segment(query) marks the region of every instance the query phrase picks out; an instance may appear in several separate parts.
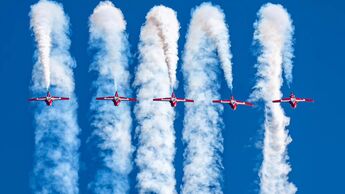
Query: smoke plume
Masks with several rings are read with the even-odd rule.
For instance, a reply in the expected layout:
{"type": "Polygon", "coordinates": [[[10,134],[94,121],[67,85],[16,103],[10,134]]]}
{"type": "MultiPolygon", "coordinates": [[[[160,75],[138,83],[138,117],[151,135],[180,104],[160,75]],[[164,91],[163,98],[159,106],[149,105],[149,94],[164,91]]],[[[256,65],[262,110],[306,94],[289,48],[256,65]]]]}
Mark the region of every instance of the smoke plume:
{"type": "Polygon", "coordinates": [[[203,3],[193,11],[186,42],[183,61],[183,74],[186,80],[185,91],[187,98],[191,98],[195,100],[194,105],[186,105],[186,109],[184,123],[183,140],[186,145],[182,193],[188,194],[197,193],[222,193],[221,184],[221,180],[222,160],[220,155],[223,151],[223,138],[221,132],[223,125],[221,115],[224,107],[211,105],[209,100],[221,98],[218,92],[220,88],[219,75],[218,77],[220,63],[224,71],[225,77],[229,87],[232,88],[231,57],[229,50],[230,45],[228,31],[224,19],[224,15],[221,9],[208,3],[203,3]]]}
{"type": "MultiPolygon", "coordinates": [[[[98,171],[94,182],[90,186],[95,193],[127,193],[129,188],[128,175],[131,170],[131,156],[133,149],[131,145],[131,139],[130,132],[132,124],[130,105],[124,101],[117,107],[113,106],[113,102],[101,102],[92,100],[91,104],[92,118],[92,126],[95,130],[94,134],[101,139],[98,144],[103,160],[103,167],[98,171]]],[[[127,62],[128,44],[126,31],[126,24],[122,12],[109,1],[103,1],[97,6],[89,19],[90,33],[90,45],[98,51],[93,63],[90,69],[98,73],[98,78],[93,84],[96,90],[95,97],[114,95],[115,91],[119,91],[119,95],[125,96],[131,94],[129,83],[128,60],[127,62]]]]}
{"type": "Polygon", "coordinates": [[[74,92],[74,82],[72,69],[76,66],[69,53],[70,41],[68,37],[69,27],[69,18],[65,15],[61,5],[51,1],[41,1],[31,7],[31,25],[38,43],[39,59],[34,66],[32,74],[32,91],[37,95],[42,95],[42,90],[47,89],[47,86],[51,85],[51,93],[54,95],[71,97],[71,101],[57,102],[55,101],[51,107],[46,107],[45,103],[40,103],[35,112],[35,154],[34,175],[32,187],[35,193],[66,193],[73,194],[78,193],[78,155],[79,141],[77,137],[79,130],[76,115],[77,104],[74,92]],[[44,78],[51,78],[50,82],[46,83],[47,79],[42,78],[42,73],[44,78]]]}
{"type": "Polygon", "coordinates": [[[173,163],[175,152],[175,136],[173,124],[175,113],[172,107],[167,103],[158,103],[152,102],[152,98],[170,96],[171,92],[170,87],[172,82],[168,77],[175,79],[175,73],[177,56],[177,40],[179,27],[175,12],[169,8],[162,6],[156,6],[151,9],[146,18],[146,22],[141,29],[139,49],[140,55],[140,63],[136,72],[136,76],[134,85],[138,87],[137,96],[139,101],[135,108],[135,114],[138,121],[137,131],[139,144],[136,161],[139,171],[137,178],[139,193],[176,193],[175,188],[176,181],[174,177],[175,171],[173,163]],[[169,58],[171,67],[166,65],[167,57],[169,58]],[[157,26],[156,22],[151,21],[158,21],[162,23],[157,26]],[[172,44],[173,49],[170,48],[172,44]]]}
{"type": "MultiPolygon", "coordinates": [[[[228,27],[225,21],[225,16],[223,12],[219,7],[213,6],[208,3],[204,3],[198,8],[194,11],[192,23],[193,23],[193,29],[190,29],[195,33],[194,37],[190,37],[191,41],[200,41],[199,36],[206,36],[214,42],[218,56],[220,60],[222,69],[223,69],[226,82],[229,88],[232,89],[232,83],[233,79],[232,74],[232,65],[231,60],[232,56],[230,52],[230,48],[231,44],[230,43],[228,27]]],[[[199,44],[198,42],[190,43],[194,45],[199,44]]]]}
{"type": "Polygon", "coordinates": [[[280,89],[283,83],[282,74],[283,67],[285,67],[285,71],[290,78],[293,77],[288,75],[292,71],[291,55],[291,40],[293,28],[290,17],[286,10],[281,5],[269,4],[264,5],[259,11],[258,14],[259,19],[255,24],[254,40],[260,45],[261,49],[257,65],[257,82],[252,97],[255,100],[263,100],[265,103],[265,121],[264,125],[265,133],[263,148],[263,161],[260,172],[260,193],[265,194],[279,193],[290,194],[296,193],[297,189],[294,185],[288,181],[288,173],[292,170],[287,161],[288,160],[287,151],[287,145],[292,141],[286,128],[289,124],[289,118],[284,113],[282,107],[278,104],[273,104],[271,100],[280,99],[282,96],[280,89]]]}
{"type": "Polygon", "coordinates": [[[156,28],[163,50],[165,59],[165,64],[167,65],[170,83],[170,87],[173,89],[176,85],[176,72],[178,57],[178,47],[177,43],[179,36],[178,29],[180,28],[179,23],[176,18],[176,13],[172,10],[163,6],[157,6],[152,9],[146,16],[146,22],[148,25],[152,25],[152,27],[156,28]]]}
{"type": "MultiPolygon", "coordinates": [[[[52,43],[51,44],[52,34],[52,30],[54,21],[60,18],[56,18],[58,14],[54,8],[55,5],[50,3],[43,3],[43,0],[42,3],[37,4],[31,8],[31,14],[30,12],[31,19],[30,23],[36,39],[39,56],[39,61],[42,66],[40,68],[44,75],[43,80],[44,78],[44,87],[48,90],[50,83],[50,58],[52,43]]],[[[36,75],[39,76],[41,75],[36,75]]]]}

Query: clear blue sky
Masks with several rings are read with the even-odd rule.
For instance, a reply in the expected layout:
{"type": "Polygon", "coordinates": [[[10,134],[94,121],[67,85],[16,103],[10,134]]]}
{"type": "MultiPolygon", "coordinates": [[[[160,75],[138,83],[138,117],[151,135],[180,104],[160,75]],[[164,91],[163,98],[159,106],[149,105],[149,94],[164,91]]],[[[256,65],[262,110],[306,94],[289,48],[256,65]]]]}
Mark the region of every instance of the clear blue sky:
{"type": "MultiPolygon", "coordinates": [[[[345,124],[345,104],[342,99],[345,95],[345,76],[341,74],[345,69],[344,55],[345,35],[345,3],[341,0],[308,0],[296,1],[270,1],[274,3],[281,3],[290,13],[295,27],[294,44],[295,53],[292,88],[297,95],[315,98],[316,104],[302,104],[294,111],[287,105],[283,107],[291,118],[290,131],[293,141],[288,147],[292,171],[289,179],[298,186],[299,193],[308,194],[345,193],[344,181],[345,167],[345,124]]],[[[0,89],[0,193],[16,193],[20,194],[31,193],[30,180],[33,164],[34,135],[33,110],[26,100],[30,95],[29,88],[33,64],[34,40],[29,27],[29,7],[37,1],[1,0],[0,25],[0,89]]],[[[223,187],[224,193],[258,193],[258,172],[261,162],[261,150],[255,146],[262,138],[263,112],[261,106],[254,109],[240,107],[235,113],[227,107],[223,115],[226,128],[223,132],[224,140],[224,156],[223,187]]],[[[91,132],[89,125],[89,106],[92,94],[90,88],[94,76],[87,71],[94,55],[88,49],[88,18],[99,1],[68,0],[62,1],[66,14],[70,16],[72,45],[71,53],[78,65],[75,70],[76,92],[79,104],[78,115],[78,122],[82,130],[80,136],[81,142],[80,155],[80,193],[86,193],[86,188],[97,166],[90,163],[88,158],[94,155],[94,149],[85,143],[91,132]]],[[[230,27],[230,37],[232,44],[234,83],[234,93],[241,99],[247,98],[255,82],[255,68],[256,58],[252,48],[253,27],[257,11],[267,1],[255,0],[234,0],[232,1],[213,1],[213,3],[220,5],[226,14],[226,20],[230,27]]],[[[141,26],[144,22],[146,14],[153,5],[163,4],[176,10],[181,27],[179,45],[180,58],[183,50],[191,9],[201,3],[201,1],[177,1],[127,0],[125,1],[113,1],[123,12],[128,24],[127,29],[133,57],[131,61],[131,73],[137,64],[137,45],[141,26]]],[[[183,148],[181,142],[181,134],[183,115],[183,106],[177,107],[178,115],[175,123],[177,152],[175,162],[177,184],[178,190],[182,179],[183,148]]],[[[181,83],[176,93],[183,94],[181,64],[179,60],[178,78],[181,83]]],[[[131,192],[136,194],[135,185],[136,167],[131,174],[131,192]]],[[[224,86],[222,90],[223,98],[228,97],[229,93],[224,86]]],[[[282,91],[287,95],[290,90],[285,86],[282,91]]]]}

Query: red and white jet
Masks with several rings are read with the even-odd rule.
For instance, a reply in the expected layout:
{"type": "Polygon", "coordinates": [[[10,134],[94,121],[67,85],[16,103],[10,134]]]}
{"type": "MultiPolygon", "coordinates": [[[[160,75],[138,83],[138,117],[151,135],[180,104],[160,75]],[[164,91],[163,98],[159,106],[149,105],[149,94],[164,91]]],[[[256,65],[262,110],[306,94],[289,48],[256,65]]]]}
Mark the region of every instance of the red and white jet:
{"type": "Polygon", "coordinates": [[[194,102],[194,100],[190,99],[178,98],[176,97],[174,92],[173,91],[171,97],[161,98],[154,98],[153,101],[166,101],[170,102],[171,107],[176,107],[178,102],[194,102]]]}
{"type": "Polygon", "coordinates": [[[279,100],[274,100],[271,102],[276,103],[286,102],[290,103],[291,107],[295,109],[297,107],[297,103],[302,102],[314,102],[314,100],[309,98],[297,98],[294,94],[292,91],[289,98],[283,98],[279,100]]]}
{"type": "Polygon", "coordinates": [[[229,104],[232,109],[235,110],[237,109],[237,105],[253,106],[253,104],[248,102],[239,101],[234,99],[234,96],[231,96],[230,100],[214,100],[211,102],[216,103],[220,103],[229,104]]]}
{"type": "Polygon", "coordinates": [[[48,106],[52,106],[53,101],[64,100],[69,100],[69,98],[65,97],[61,97],[51,96],[50,92],[48,90],[47,94],[48,95],[44,97],[32,98],[28,99],[28,101],[45,101],[46,105],[48,106]]]}
{"type": "Polygon", "coordinates": [[[123,97],[119,96],[117,90],[114,96],[101,97],[97,97],[96,100],[109,100],[113,101],[114,105],[115,106],[119,106],[120,102],[123,101],[130,101],[134,102],[138,100],[135,98],[131,98],[123,97]]]}

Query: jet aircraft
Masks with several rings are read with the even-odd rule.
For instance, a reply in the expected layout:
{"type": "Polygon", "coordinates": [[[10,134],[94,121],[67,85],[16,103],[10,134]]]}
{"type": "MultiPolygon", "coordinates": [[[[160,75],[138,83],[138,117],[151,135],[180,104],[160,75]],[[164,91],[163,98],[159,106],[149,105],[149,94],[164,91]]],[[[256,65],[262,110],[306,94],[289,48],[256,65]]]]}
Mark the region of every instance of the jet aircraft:
{"type": "Polygon", "coordinates": [[[30,101],[43,101],[45,102],[47,106],[52,106],[53,101],[64,100],[69,100],[69,98],[65,97],[63,97],[51,96],[50,92],[48,90],[47,95],[48,96],[43,97],[31,98],[27,100],[30,101]]]}
{"type": "Polygon", "coordinates": [[[134,102],[138,100],[135,98],[131,98],[123,97],[119,96],[117,90],[114,96],[101,97],[97,97],[96,100],[109,100],[113,101],[114,105],[115,106],[119,106],[120,102],[123,101],[130,101],[134,102]]]}
{"type": "Polygon", "coordinates": [[[301,102],[314,102],[314,100],[309,98],[299,98],[295,96],[293,92],[291,92],[290,97],[286,98],[283,98],[279,100],[274,100],[271,102],[275,103],[288,102],[294,110],[296,108],[298,103],[301,102]]]}
{"type": "Polygon", "coordinates": [[[218,103],[229,104],[232,109],[235,110],[236,110],[238,105],[254,106],[252,105],[254,104],[247,102],[239,101],[234,99],[234,96],[231,96],[230,100],[215,100],[211,101],[214,103],[218,103]]]}
{"type": "Polygon", "coordinates": [[[154,98],[153,101],[166,101],[170,103],[171,107],[176,107],[178,102],[194,102],[194,100],[190,99],[181,98],[177,98],[174,92],[173,91],[171,97],[161,98],[154,98]]]}

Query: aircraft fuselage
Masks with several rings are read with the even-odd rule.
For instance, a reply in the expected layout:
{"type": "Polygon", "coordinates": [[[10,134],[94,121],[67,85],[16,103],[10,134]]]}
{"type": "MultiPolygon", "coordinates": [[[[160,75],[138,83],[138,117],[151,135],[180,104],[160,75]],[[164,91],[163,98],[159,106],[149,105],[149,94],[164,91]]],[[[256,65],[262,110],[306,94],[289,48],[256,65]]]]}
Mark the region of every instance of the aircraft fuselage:
{"type": "Polygon", "coordinates": [[[235,100],[231,99],[229,104],[232,109],[235,110],[237,109],[237,104],[235,100]]]}
{"type": "Polygon", "coordinates": [[[113,101],[113,102],[115,106],[119,106],[119,105],[121,101],[120,99],[115,98],[113,101]]]}
{"type": "Polygon", "coordinates": [[[290,102],[289,102],[291,106],[291,107],[295,109],[297,106],[297,102],[296,98],[292,93],[290,96],[290,102]]]}

